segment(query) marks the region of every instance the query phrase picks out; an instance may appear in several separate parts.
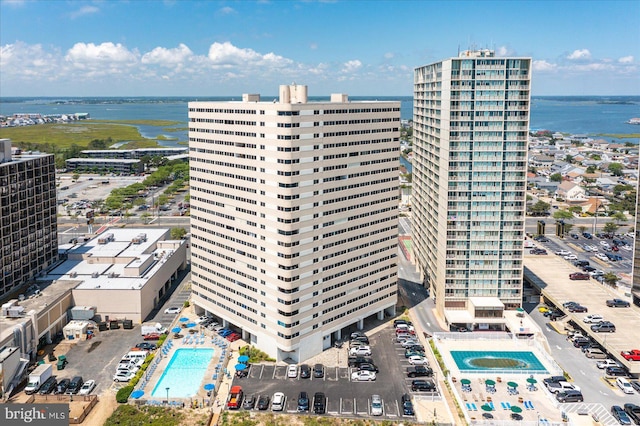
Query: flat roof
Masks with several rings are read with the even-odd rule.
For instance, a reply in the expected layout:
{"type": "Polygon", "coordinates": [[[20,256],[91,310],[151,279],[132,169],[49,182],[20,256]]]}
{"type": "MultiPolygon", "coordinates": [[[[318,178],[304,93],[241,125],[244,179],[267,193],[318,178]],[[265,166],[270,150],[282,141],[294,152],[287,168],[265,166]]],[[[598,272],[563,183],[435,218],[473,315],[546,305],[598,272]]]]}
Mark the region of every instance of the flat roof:
{"type": "Polygon", "coordinates": [[[630,299],[593,279],[587,280],[569,280],[569,274],[582,271],[561,257],[552,254],[547,256],[524,254],[524,274],[526,278],[537,286],[541,288],[543,296],[550,300],[557,308],[562,309],[562,303],[569,301],[575,301],[588,309],[588,313],[576,313],[564,312],[590,336],[606,349],[609,354],[635,374],[640,374],[640,363],[627,362],[620,356],[620,352],[640,347],[640,336],[637,332],[640,327],[640,308],[634,305],[630,299]],[[595,333],[591,331],[590,326],[582,321],[585,316],[596,313],[601,314],[607,320],[613,322],[616,327],[616,333],[595,333]],[[631,308],[610,308],[606,306],[605,301],[614,298],[629,300],[631,308]]]}
{"type": "Polygon", "coordinates": [[[124,159],[102,158],[72,158],[65,160],[71,162],[91,162],[114,163],[138,163],[142,160],[136,159],[124,159]]]}
{"type": "Polygon", "coordinates": [[[504,303],[497,297],[490,296],[486,297],[469,297],[469,301],[476,307],[493,307],[504,308],[504,303]]]}
{"type": "MultiPolygon", "coordinates": [[[[169,228],[111,228],[87,242],[66,251],[70,259],[59,265],[47,275],[47,279],[75,279],[81,281],[75,288],[79,290],[86,289],[141,289],[147,282],[163,265],[162,259],[173,255],[174,250],[163,248],[158,248],[158,243],[162,241],[174,241],[161,239],[168,233],[169,228]],[[124,276],[125,268],[130,267],[139,268],[148,263],[147,269],[142,271],[140,276],[124,276]],[[133,244],[132,240],[142,234],[146,234],[146,241],[142,241],[138,244],[133,244]],[[113,240],[101,245],[99,241],[111,235],[113,240]],[[107,261],[110,257],[115,261],[107,261]]],[[[179,240],[180,244],[185,244],[184,240],[179,240]]]]}

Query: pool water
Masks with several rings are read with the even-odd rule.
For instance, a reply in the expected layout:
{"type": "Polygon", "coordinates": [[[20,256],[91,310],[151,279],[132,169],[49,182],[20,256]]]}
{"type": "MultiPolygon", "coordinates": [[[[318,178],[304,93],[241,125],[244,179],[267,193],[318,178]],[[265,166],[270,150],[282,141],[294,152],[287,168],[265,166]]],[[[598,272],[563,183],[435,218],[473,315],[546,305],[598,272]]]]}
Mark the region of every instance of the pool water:
{"type": "Polygon", "coordinates": [[[187,398],[196,395],[208,366],[212,359],[215,350],[211,348],[180,348],[175,351],[160,379],[154,388],[151,397],[166,398],[167,394],[167,388],[169,388],[169,398],[187,398]]]}
{"type": "Polygon", "coordinates": [[[511,352],[503,351],[451,351],[451,354],[459,370],[469,372],[486,371],[517,372],[548,373],[544,366],[532,352],[528,351],[515,351],[511,352]]]}

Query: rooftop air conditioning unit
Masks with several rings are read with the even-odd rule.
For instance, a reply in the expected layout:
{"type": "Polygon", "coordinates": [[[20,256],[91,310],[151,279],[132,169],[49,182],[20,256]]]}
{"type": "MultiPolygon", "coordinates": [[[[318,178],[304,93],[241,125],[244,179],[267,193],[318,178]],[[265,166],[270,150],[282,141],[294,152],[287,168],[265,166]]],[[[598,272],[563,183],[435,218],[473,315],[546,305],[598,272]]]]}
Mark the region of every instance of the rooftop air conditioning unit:
{"type": "Polygon", "coordinates": [[[72,271],[70,274],[70,278],[75,278],[77,277],[77,273],[76,271],[72,271]]]}
{"type": "Polygon", "coordinates": [[[97,272],[93,272],[92,274],[92,278],[98,278],[100,274],[100,273],[96,271],[97,272]]]}

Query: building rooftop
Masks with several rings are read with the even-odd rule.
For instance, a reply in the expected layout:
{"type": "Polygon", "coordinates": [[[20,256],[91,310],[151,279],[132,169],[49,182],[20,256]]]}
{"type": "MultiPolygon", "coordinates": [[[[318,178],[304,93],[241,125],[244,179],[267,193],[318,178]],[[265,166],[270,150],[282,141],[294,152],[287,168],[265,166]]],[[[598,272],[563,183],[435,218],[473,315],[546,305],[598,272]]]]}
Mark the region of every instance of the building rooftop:
{"type": "Polygon", "coordinates": [[[169,230],[165,228],[159,229],[149,228],[139,229],[129,228],[127,229],[110,229],[84,244],[71,248],[66,253],[69,259],[48,273],[46,278],[58,280],[63,279],[75,279],[81,281],[76,288],[81,289],[137,289],[142,288],[161,266],[174,252],[173,246],[184,244],[184,240],[165,240],[169,230]]]}

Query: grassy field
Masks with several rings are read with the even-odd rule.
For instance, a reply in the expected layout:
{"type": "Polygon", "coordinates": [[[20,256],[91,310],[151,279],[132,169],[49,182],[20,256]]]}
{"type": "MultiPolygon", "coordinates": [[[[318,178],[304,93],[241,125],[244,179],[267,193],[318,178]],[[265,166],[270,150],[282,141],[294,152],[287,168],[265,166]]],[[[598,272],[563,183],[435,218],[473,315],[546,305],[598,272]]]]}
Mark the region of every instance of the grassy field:
{"type": "MultiPolygon", "coordinates": [[[[172,126],[183,123],[173,121],[159,120],[126,120],[118,121],[93,120],[89,121],[60,124],[56,123],[30,126],[0,128],[0,138],[8,138],[15,142],[27,142],[35,144],[53,144],[59,149],[65,149],[75,145],[86,147],[89,142],[95,139],[106,139],[110,137],[114,142],[130,141],[129,142],[120,149],[129,149],[133,147],[155,147],[159,145],[153,140],[142,137],[135,125],[143,125],[158,126],[160,131],[168,132],[173,131],[178,131],[182,128],[169,128],[165,126],[172,126]]],[[[177,140],[177,139],[158,134],[157,140],[177,140]]]]}
{"type": "Polygon", "coordinates": [[[599,134],[596,136],[606,138],[627,139],[639,139],[640,137],[640,133],[632,133],[630,134],[599,134]]]}

